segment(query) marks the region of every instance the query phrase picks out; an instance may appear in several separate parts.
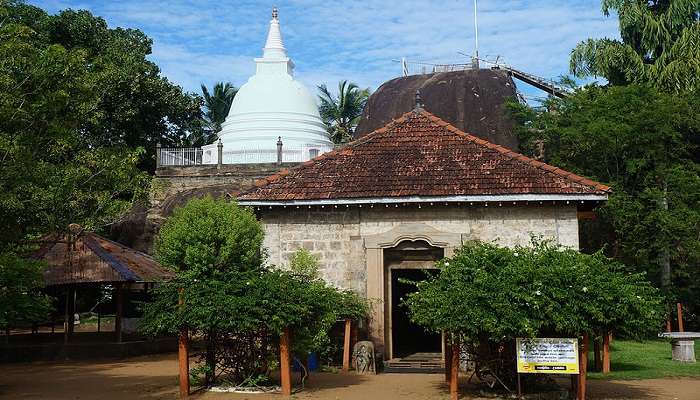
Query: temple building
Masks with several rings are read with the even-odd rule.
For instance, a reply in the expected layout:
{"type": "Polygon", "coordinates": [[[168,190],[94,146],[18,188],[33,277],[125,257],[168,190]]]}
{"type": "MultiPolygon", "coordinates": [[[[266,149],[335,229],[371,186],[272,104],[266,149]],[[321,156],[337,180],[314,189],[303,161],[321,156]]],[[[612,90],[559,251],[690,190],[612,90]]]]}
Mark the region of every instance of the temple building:
{"type": "Polygon", "coordinates": [[[297,249],[305,248],[320,259],[322,277],[333,285],[354,290],[368,298],[373,305],[368,329],[370,337],[385,360],[400,359],[414,354],[441,353],[440,335],[428,333],[411,322],[398,301],[413,288],[400,278],[420,279],[423,270],[433,269],[435,260],[450,255],[465,242],[473,240],[492,242],[505,246],[528,245],[534,234],[573,248],[579,248],[578,217],[608,198],[609,187],[516,153],[507,148],[466,133],[425,110],[418,99],[414,109],[346,146],[258,181],[256,187],[238,195],[240,204],[255,207],[266,231],[265,245],[271,264],[284,266],[297,249]]]}
{"type": "MultiPolygon", "coordinates": [[[[277,9],[273,9],[268,35],[263,50],[263,57],[255,59],[256,73],[238,90],[218,137],[222,146],[222,164],[278,163],[278,151],[281,151],[281,162],[302,162],[333,149],[333,144],[320,117],[315,97],[293,76],[294,64],[288,55],[283,43],[277,9]]],[[[218,143],[210,145],[203,147],[202,164],[218,164],[218,143]]]]}

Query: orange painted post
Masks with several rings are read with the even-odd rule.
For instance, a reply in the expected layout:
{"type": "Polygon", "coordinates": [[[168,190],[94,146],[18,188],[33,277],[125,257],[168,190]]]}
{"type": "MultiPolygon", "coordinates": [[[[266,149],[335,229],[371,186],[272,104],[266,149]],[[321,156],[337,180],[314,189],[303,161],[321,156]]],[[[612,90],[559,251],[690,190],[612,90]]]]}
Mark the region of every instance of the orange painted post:
{"type": "Polygon", "coordinates": [[[601,341],[595,338],[594,343],[594,362],[595,370],[597,371],[601,371],[602,369],[601,346],[601,341]]]}
{"type": "Polygon", "coordinates": [[[666,332],[671,332],[672,330],[672,325],[670,317],[666,320],[666,332]]]}
{"type": "Polygon", "coordinates": [[[678,326],[678,331],[680,332],[684,332],[683,317],[682,311],[682,307],[681,303],[677,303],[678,326]]]}
{"type": "Polygon", "coordinates": [[[352,322],[350,319],[346,319],[345,322],[344,340],[343,355],[343,363],[342,370],[345,374],[349,372],[350,362],[351,330],[352,322]]]}
{"type": "Polygon", "coordinates": [[[586,376],[588,360],[588,343],[589,337],[587,333],[583,333],[582,342],[579,348],[579,371],[577,389],[577,400],[585,400],[586,396],[586,376]]]}
{"type": "Polygon", "coordinates": [[[284,332],[280,338],[280,371],[281,389],[283,395],[290,396],[292,392],[291,360],[291,341],[289,328],[285,328],[284,332]]]}
{"type": "Polygon", "coordinates": [[[444,346],[445,352],[444,356],[445,370],[445,378],[446,382],[451,382],[452,357],[452,348],[449,342],[447,333],[444,336],[444,346]]]}
{"type": "MultiPolygon", "coordinates": [[[[189,378],[189,357],[188,336],[188,332],[187,328],[181,328],[178,339],[178,353],[179,375],[179,390],[180,398],[184,399],[188,398],[190,385],[189,378]]],[[[184,304],[183,289],[179,289],[179,299],[178,303],[181,309],[184,304]]]]}
{"type": "Polygon", "coordinates": [[[610,341],[612,333],[607,331],[603,338],[603,350],[602,371],[604,375],[610,373],[611,368],[610,345],[610,341]]]}
{"type": "Polygon", "coordinates": [[[451,354],[451,360],[450,383],[450,396],[451,400],[457,400],[459,396],[458,387],[458,380],[460,357],[460,348],[458,340],[455,338],[453,338],[451,354]]]}

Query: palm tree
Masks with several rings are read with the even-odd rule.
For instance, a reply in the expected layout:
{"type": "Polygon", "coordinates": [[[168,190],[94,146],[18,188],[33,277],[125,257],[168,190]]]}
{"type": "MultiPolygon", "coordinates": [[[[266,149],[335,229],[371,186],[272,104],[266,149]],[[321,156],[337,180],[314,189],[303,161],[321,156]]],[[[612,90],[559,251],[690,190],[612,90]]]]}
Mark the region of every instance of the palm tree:
{"type": "Polygon", "coordinates": [[[571,53],[570,71],[578,77],[597,76],[605,77],[611,84],[620,85],[631,83],[649,83],[663,90],[675,92],[700,88],[700,7],[700,0],[602,0],[603,13],[607,16],[611,10],[617,12],[619,19],[621,40],[607,39],[589,39],[578,44],[571,53]]]}
{"type": "Polygon", "coordinates": [[[232,83],[215,82],[212,93],[210,93],[206,86],[202,84],[201,87],[204,99],[205,114],[205,118],[211,132],[215,134],[219,132],[222,128],[221,127],[227,116],[234,98],[238,90],[232,83]]]}
{"type": "Polygon", "coordinates": [[[326,125],[332,141],[337,144],[342,144],[351,140],[355,129],[358,123],[369,95],[369,89],[360,89],[355,83],[350,83],[346,80],[341,80],[338,85],[338,95],[334,96],[328,89],[326,85],[322,84],[318,86],[320,105],[319,109],[321,117],[326,125]]]}

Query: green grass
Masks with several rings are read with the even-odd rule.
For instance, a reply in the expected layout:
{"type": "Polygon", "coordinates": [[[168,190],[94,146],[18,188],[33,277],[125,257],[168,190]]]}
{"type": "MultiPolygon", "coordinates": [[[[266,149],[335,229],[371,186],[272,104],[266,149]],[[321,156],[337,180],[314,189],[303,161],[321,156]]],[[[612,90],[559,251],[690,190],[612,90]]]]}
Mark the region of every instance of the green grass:
{"type": "MultiPolygon", "coordinates": [[[[700,377],[700,363],[684,363],[676,362],[671,359],[671,346],[669,342],[664,340],[657,340],[640,342],[624,340],[614,340],[611,346],[611,373],[605,376],[600,372],[592,372],[594,358],[593,353],[589,353],[588,377],[592,379],[621,379],[625,380],[636,379],[644,379],[674,377],[700,377]]],[[[695,341],[695,347],[696,359],[700,354],[700,341],[695,341]]]]}

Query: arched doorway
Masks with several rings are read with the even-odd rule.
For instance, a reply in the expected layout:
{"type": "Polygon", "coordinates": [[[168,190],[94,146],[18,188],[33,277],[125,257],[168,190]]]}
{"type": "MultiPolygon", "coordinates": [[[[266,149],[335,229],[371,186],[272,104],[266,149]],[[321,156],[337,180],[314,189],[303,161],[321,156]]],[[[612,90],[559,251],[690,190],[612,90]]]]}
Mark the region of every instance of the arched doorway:
{"type": "Polygon", "coordinates": [[[426,279],[431,272],[435,272],[435,262],[444,257],[444,249],[433,246],[425,240],[405,240],[393,247],[384,249],[385,285],[385,324],[387,328],[385,332],[385,340],[388,345],[388,354],[390,359],[405,358],[416,354],[441,353],[441,335],[437,333],[427,332],[421,327],[410,321],[407,309],[401,305],[401,299],[415,291],[415,286],[403,280],[418,281],[426,279]]]}

